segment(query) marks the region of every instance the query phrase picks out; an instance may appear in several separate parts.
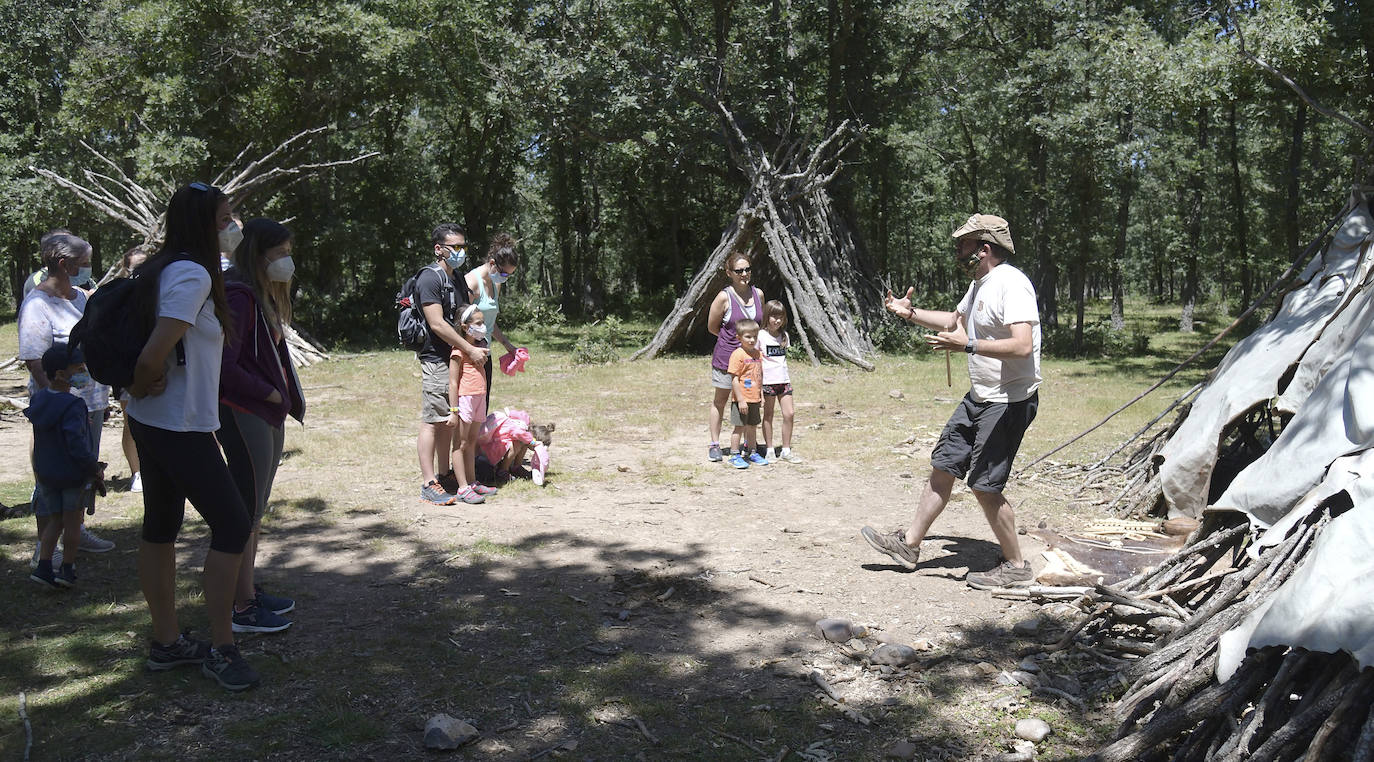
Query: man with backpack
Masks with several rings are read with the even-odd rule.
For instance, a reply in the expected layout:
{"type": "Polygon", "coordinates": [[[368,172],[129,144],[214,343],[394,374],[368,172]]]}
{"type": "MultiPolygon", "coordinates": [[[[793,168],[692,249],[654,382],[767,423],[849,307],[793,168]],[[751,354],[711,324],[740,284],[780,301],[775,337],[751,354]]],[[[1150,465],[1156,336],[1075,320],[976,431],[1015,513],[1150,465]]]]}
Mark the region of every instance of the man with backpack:
{"type": "Polygon", "coordinates": [[[437,226],[432,233],[433,262],[416,275],[410,299],[412,304],[418,306],[425,330],[425,338],[415,353],[421,365],[421,422],[417,443],[422,478],[421,499],[431,504],[448,505],[455,503],[458,484],[452,470],[450,455],[453,431],[447,424],[451,409],[448,393],[448,366],[452,348],[462,350],[476,366],[488,362],[488,349],[472,345],[453,326],[460,309],[470,303],[470,295],[454,276],[465,260],[467,240],[464,229],[457,224],[445,223],[437,226]]]}

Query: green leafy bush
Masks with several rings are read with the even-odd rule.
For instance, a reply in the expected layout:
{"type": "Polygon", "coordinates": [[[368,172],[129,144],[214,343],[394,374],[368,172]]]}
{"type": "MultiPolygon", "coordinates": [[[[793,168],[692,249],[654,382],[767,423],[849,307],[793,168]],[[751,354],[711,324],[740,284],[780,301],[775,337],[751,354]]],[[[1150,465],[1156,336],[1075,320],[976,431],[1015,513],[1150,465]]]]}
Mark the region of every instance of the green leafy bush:
{"type": "Polygon", "coordinates": [[[530,330],[562,326],[567,322],[566,318],[555,298],[545,297],[538,293],[514,293],[507,292],[500,295],[501,324],[530,330]]]}
{"type": "Polygon", "coordinates": [[[886,354],[923,354],[931,351],[929,346],[923,338],[928,333],[924,329],[910,325],[899,319],[885,316],[877,325],[870,336],[877,350],[886,354]]]}
{"type": "Polygon", "coordinates": [[[1076,351],[1074,345],[1074,329],[1072,325],[1062,325],[1054,327],[1042,327],[1042,355],[1058,357],[1123,357],[1143,355],[1148,352],[1150,335],[1146,332],[1138,329],[1127,331],[1113,331],[1108,321],[1098,321],[1084,326],[1082,342],[1076,351]]]}
{"type": "Polygon", "coordinates": [[[616,344],[617,339],[621,338],[624,331],[623,323],[619,318],[611,316],[603,320],[585,327],[581,336],[574,345],[572,353],[572,363],[579,365],[596,365],[614,363],[620,359],[616,344]]]}

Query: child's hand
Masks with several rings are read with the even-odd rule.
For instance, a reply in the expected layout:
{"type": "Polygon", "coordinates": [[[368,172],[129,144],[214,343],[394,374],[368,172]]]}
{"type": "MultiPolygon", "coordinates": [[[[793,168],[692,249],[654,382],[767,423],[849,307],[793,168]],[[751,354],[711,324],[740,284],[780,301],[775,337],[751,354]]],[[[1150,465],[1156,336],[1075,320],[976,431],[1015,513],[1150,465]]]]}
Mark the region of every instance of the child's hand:
{"type": "Polygon", "coordinates": [[[460,418],[457,412],[452,412],[446,420],[445,423],[448,427],[456,429],[460,422],[460,418]]]}

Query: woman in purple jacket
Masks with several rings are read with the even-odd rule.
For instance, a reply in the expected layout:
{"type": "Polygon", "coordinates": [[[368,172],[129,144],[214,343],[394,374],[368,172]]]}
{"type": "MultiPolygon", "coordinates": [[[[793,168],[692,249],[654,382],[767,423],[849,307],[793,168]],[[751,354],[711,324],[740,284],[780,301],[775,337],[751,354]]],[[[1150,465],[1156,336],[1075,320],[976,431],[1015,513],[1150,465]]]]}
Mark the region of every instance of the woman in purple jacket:
{"type": "Polygon", "coordinates": [[[232,622],[234,632],[278,632],[292,625],[283,615],[296,607],[292,599],[266,594],[253,583],[258,530],[283,451],[284,436],[283,425],[288,414],[302,421],[305,403],[283,333],[291,321],[290,282],[294,273],[291,232],[275,221],[257,217],[243,227],[243,239],[235,251],[235,265],[225,273],[227,302],[234,322],[233,340],[224,343],[221,373],[219,411],[221,427],[218,434],[231,474],[252,518],[252,530],[239,571],[232,622]]]}

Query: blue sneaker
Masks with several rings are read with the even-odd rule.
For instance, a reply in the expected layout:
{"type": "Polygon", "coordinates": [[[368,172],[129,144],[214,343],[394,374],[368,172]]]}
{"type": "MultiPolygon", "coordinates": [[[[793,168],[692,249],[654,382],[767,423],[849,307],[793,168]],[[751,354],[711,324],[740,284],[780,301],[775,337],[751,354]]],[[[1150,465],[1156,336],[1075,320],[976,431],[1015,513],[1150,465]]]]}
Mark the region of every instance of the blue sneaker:
{"type": "Polygon", "coordinates": [[[745,469],[749,468],[749,462],[744,459],[740,454],[736,453],[729,458],[728,464],[737,469],[745,469]]]}
{"type": "Polygon", "coordinates": [[[765,457],[756,452],[750,454],[748,459],[751,464],[765,466],[770,465],[770,461],[765,457]]]}
{"type": "Polygon", "coordinates": [[[254,599],[249,604],[246,610],[241,612],[235,608],[232,615],[232,631],[238,633],[247,633],[251,632],[264,633],[278,632],[289,628],[293,622],[262,607],[258,599],[254,599]]]}
{"type": "Polygon", "coordinates": [[[265,593],[261,587],[255,584],[254,588],[258,604],[264,609],[278,615],[283,615],[292,611],[295,607],[295,603],[293,599],[273,595],[265,593]]]}

